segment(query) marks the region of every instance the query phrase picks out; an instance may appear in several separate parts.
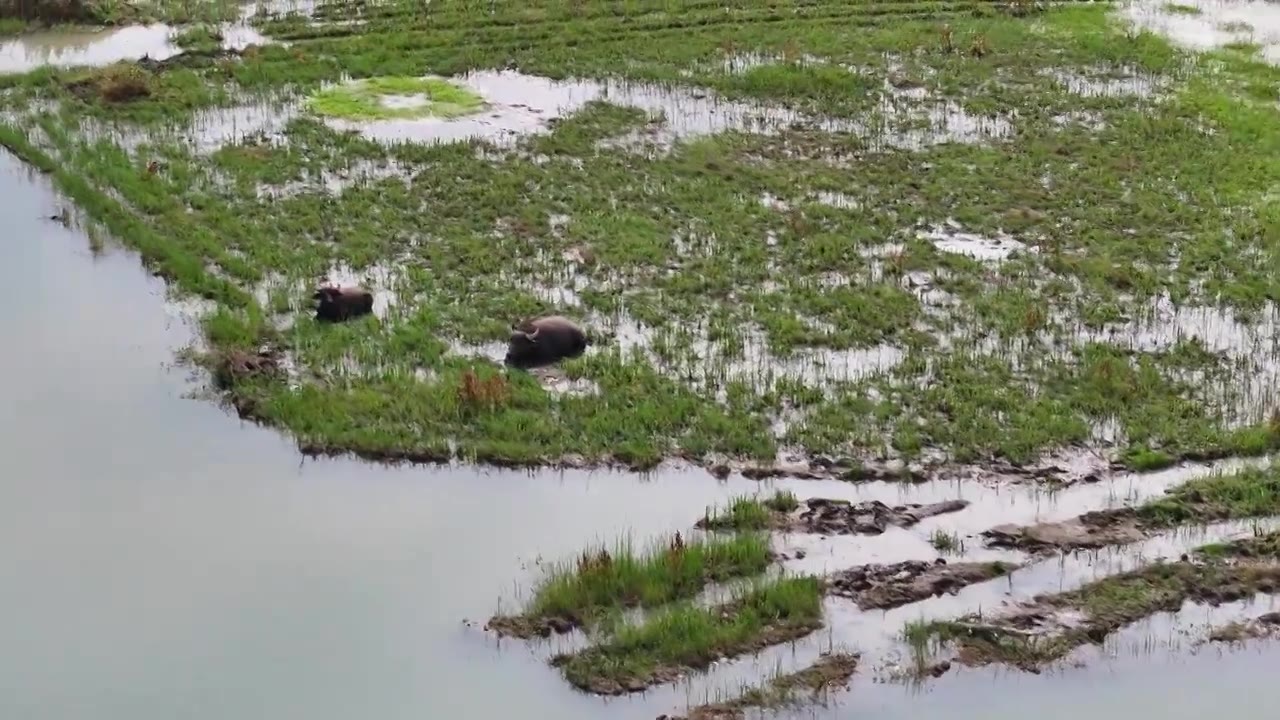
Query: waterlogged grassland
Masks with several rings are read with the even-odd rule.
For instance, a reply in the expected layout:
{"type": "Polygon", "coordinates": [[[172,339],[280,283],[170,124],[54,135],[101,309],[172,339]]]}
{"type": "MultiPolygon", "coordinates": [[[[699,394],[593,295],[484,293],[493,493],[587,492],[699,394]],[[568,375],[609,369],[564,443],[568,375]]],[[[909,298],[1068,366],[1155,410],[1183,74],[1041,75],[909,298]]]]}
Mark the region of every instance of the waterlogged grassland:
{"type": "Polygon", "coordinates": [[[671,681],[690,671],[704,669],[721,657],[731,657],[801,637],[821,626],[823,585],[819,579],[812,577],[782,578],[757,586],[726,606],[707,608],[690,605],[677,606],[653,615],[639,623],[617,625],[609,639],[574,654],[558,656],[552,661],[575,687],[600,694],[617,695],[641,690],[652,685],[671,681]]]}
{"type": "Polygon", "coordinates": [[[1099,5],[1014,15],[985,3],[651,3],[535,2],[474,12],[466,2],[319,9],[320,25],[296,16],[266,21],[260,28],[288,43],[148,68],[148,90],[122,103],[76,89],[70,73],[45,70],[0,81],[16,120],[0,130],[3,143],[54,174],[76,199],[179,288],[216,303],[204,320],[213,362],[264,347],[292,360],[272,372],[232,373],[226,391],[242,414],[292,431],[306,450],[428,460],[452,457],[507,464],[615,461],[643,468],[675,455],[703,462],[771,462],[780,451],[833,457],[1029,461],[1060,447],[1088,443],[1141,470],[1199,457],[1264,453],[1278,445],[1270,418],[1271,301],[1280,295],[1276,262],[1280,169],[1279,73],[1241,47],[1194,62],[1155,35],[1129,33],[1099,5]],[[612,77],[660,84],[638,93],[603,93],[534,134],[446,143],[390,143],[332,128],[300,107],[312,92],[340,79],[451,74],[506,67],[551,79],[612,77]],[[562,370],[591,392],[560,393],[529,374],[500,372],[491,348],[516,318],[553,310],[582,320],[599,342],[562,370]],[[203,150],[159,130],[210,111],[270,97],[285,103],[266,133],[203,150]],[[305,313],[308,284],[335,272],[376,276],[386,311],[347,325],[317,325],[305,313]],[[967,257],[922,231],[1008,237],[1022,248],[997,260],[967,257]],[[711,95],[768,116],[686,113],[711,95]]]}
{"type": "Polygon", "coordinates": [[[772,556],[767,535],[760,533],[686,541],[678,534],[637,554],[629,542],[618,543],[611,553],[607,548],[588,550],[572,563],[552,567],[534,589],[532,599],[521,614],[513,616],[495,616],[488,626],[501,633],[521,637],[545,636],[553,632],[564,632],[605,618],[625,608],[640,607],[650,608],[693,597],[709,583],[759,575],[771,564],[772,556]]]}

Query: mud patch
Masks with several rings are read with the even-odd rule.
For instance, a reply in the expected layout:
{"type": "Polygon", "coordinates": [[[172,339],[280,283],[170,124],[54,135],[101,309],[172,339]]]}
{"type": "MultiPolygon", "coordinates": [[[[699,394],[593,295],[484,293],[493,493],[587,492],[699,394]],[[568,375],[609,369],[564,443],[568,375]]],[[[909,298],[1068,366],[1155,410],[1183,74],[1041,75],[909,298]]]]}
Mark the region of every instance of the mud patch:
{"type": "Polygon", "coordinates": [[[1280,635],[1280,612],[1272,612],[1251,620],[1234,622],[1211,629],[1206,638],[1206,642],[1217,643],[1242,643],[1246,640],[1272,638],[1280,635]]]}
{"type": "Polygon", "coordinates": [[[1086,513],[1076,518],[1052,523],[1044,523],[1032,526],[1000,525],[984,532],[983,536],[991,547],[1012,548],[1035,553],[1045,553],[1063,550],[1094,549],[1140,541],[1147,536],[1135,511],[1130,508],[1086,513]]]}
{"type": "Polygon", "coordinates": [[[785,530],[830,535],[862,534],[879,535],[890,527],[908,528],[927,518],[943,514],[957,512],[968,507],[969,502],[965,500],[952,500],[925,505],[911,504],[892,507],[878,501],[867,501],[854,504],[848,501],[816,498],[806,501],[806,509],[784,526],[785,530]]]}
{"type": "Polygon", "coordinates": [[[969,562],[949,563],[940,558],[933,562],[914,560],[888,565],[872,564],[837,572],[828,579],[828,594],[853,600],[863,610],[898,608],[933,597],[955,594],[967,586],[1008,575],[1020,566],[1001,562],[969,562]]]}
{"type": "Polygon", "coordinates": [[[704,530],[751,529],[755,527],[766,527],[778,531],[831,535],[879,535],[891,527],[908,528],[929,517],[964,510],[970,503],[964,500],[951,500],[924,505],[910,504],[892,507],[876,500],[854,503],[847,500],[812,498],[805,501],[805,509],[799,510],[780,509],[777,499],[757,500],[745,500],[735,503],[727,513],[706,515],[696,523],[696,527],[704,530]]]}

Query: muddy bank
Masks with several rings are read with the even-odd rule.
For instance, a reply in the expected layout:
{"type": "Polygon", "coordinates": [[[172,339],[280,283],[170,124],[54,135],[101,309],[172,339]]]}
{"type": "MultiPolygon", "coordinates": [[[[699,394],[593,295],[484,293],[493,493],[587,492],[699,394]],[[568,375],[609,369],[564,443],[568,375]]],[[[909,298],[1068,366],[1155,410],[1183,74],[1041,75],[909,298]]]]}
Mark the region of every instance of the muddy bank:
{"type": "Polygon", "coordinates": [[[896,608],[933,597],[956,593],[965,587],[1009,574],[1020,566],[1001,562],[971,562],[949,563],[940,558],[932,562],[911,560],[889,565],[867,565],[834,573],[827,581],[828,594],[852,599],[863,610],[896,608]]]}
{"type": "Polygon", "coordinates": [[[1029,526],[999,525],[981,533],[989,546],[1018,549],[1037,554],[1128,544],[1145,539],[1157,532],[1184,525],[1280,515],[1280,473],[1272,466],[1259,468],[1248,468],[1232,474],[1210,476],[1189,481],[1168,491],[1165,495],[1135,508],[1123,508],[1085,513],[1077,517],[1057,522],[1047,522],[1029,526]]]}
{"type": "Polygon", "coordinates": [[[763,686],[750,689],[741,696],[732,700],[702,705],[694,708],[685,716],[660,715],[656,720],[744,720],[748,710],[774,709],[804,701],[801,695],[807,695],[812,698],[825,691],[846,686],[849,679],[856,670],[860,658],[858,654],[839,653],[824,655],[811,665],[797,672],[776,677],[763,686]]]}
{"type": "MultiPolygon", "coordinates": [[[[890,527],[909,528],[927,518],[960,511],[970,504],[964,500],[949,500],[925,505],[911,504],[893,506],[874,500],[855,503],[847,500],[820,498],[812,498],[804,501],[804,508],[788,511],[779,509],[769,501],[756,501],[758,510],[749,516],[751,521],[758,519],[768,528],[779,531],[831,535],[880,535],[890,527]]],[[[721,515],[706,515],[695,524],[697,528],[707,530],[742,530],[744,518],[735,512],[721,515]]]]}
{"type": "Polygon", "coordinates": [[[997,526],[981,533],[990,547],[1018,549],[1038,554],[1067,550],[1094,549],[1114,545],[1121,545],[1139,541],[1149,536],[1152,529],[1145,526],[1134,509],[1126,508],[1085,513],[1078,517],[1058,522],[1044,523],[1031,526],[1003,525],[997,526]]]}
{"type": "Polygon", "coordinates": [[[1280,634],[1280,612],[1271,612],[1251,620],[1242,622],[1234,622],[1211,629],[1206,638],[1206,642],[1215,643],[1239,643],[1252,639],[1261,639],[1275,637],[1280,634]]]}
{"type": "Polygon", "coordinates": [[[996,615],[974,615],[958,620],[932,623],[916,633],[918,651],[922,650],[928,637],[954,649],[952,660],[971,666],[1002,664],[1035,673],[1060,660],[1082,645],[1102,643],[1108,636],[1122,628],[1158,612],[1177,612],[1187,601],[1215,606],[1276,592],[1280,587],[1280,532],[1265,536],[1205,547],[1175,563],[1160,563],[1085,585],[1072,592],[1039,596],[996,615]]]}

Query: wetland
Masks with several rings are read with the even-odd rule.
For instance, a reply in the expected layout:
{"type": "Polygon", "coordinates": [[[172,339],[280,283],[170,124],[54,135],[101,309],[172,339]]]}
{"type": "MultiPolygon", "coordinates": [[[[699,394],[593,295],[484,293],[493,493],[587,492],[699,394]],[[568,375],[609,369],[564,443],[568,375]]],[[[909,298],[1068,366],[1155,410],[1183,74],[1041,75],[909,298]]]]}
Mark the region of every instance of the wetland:
{"type": "Polygon", "coordinates": [[[0,715],[43,718],[402,717],[735,718],[765,715],[912,717],[1132,716],[1163,696],[1173,717],[1263,716],[1252,703],[1277,658],[1280,407],[1276,302],[1280,300],[1280,25],[1270,5],[1252,0],[1183,3],[573,1],[85,2],[0,4],[0,205],[11,227],[1,245],[14,350],[1,362],[5,467],[0,496],[0,611],[14,629],[0,655],[0,715]],[[503,364],[509,337],[523,318],[568,317],[586,333],[586,351],[528,371],[503,364]],[[319,320],[312,294],[323,284],[363,285],[362,314],[319,320]]]}

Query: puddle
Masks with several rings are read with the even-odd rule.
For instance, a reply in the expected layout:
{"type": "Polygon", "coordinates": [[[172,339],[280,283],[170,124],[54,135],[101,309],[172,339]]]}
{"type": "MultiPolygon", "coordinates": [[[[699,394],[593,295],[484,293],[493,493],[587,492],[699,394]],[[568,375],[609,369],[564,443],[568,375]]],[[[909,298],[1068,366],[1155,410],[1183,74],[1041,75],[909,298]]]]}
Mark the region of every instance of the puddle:
{"type": "Polygon", "coordinates": [[[1054,78],[1070,92],[1083,97],[1152,97],[1158,88],[1158,78],[1149,74],[1145,74],[1133,67],[1121,67],[1111,71],[1101,69],[1085,74],[1073,71],[1059,70],[1051,71],[1047,74],[1054,78]]]}
{"type": "Polygon", "coordinates": [[[281,185],[259,184],[256,189],[257,197],[261,199],[269,198],[277,200],[310,192],[322,191],[336,197],[349,189],[368,185],[392,178],[398,178],[406,184],[411,182],[417,173],[406,166],[396,161],[384,161],[358,160],[346,168],[336,169],[325,168],[318,176],[307,176],[302,179],[281,185]]]}
{"type": "Polygon", "coordinates": [[[705,90],[673,86],[669,87],[611,79],[560,81],[508,71],[476,71],[453,79],[478,93],[492,106],[487,111],[471,117],[448,119],[383,120],[368,122],[326,120],[338,129],[357,131],[372,139],[387,142],[447,142],[480,139],[499,144],[509,143],[518,136],[548,131],[548,121],[563,117],[596,100],[641,109],[662,120],[623,136],[602,141],[602,148],[668,147],[677,140],[733,130],[768,133],[787,128],[807,128],[836,133],[852,133],[871,140],[873,145],[914,148],[937,142],[977,142],[1007,135],[1012,129],[1006,120],[971,117],[957,106],[943,105],[922,113],[931,127],[900,132],[894,129],[911,110],[897,103],[886,103],[881,112],[891,113],[874,126],[854,121],[811,117],[785,108],[726,101],[705,90]]]}
{"type": "Polygon", "coordinates": [[[1238,43],[1259,44],[1264,59],[1272,63],[1280,63],[1280,4],[1261,0],[1239,1],[1207,0],[1179,0],[1177,5],[1196,9],[1196,13],[1180,12],[1161,0],[1141,0],[1129,4],[1121,9],[1121,14],[1137,28],[1162,34],[1178,45],[1191,50],[1211,50],[1238,43]]]}
{"type": "MultiPolygon", "coordinates": [[[[25,73],[43,66],[67,67],[84,66],[104,66],[118,61],[135,60],[147,57],[153,60],[165,60],[183,52],[171,39],[183,28],[158,23],[154,24],[96,29],[57,29],[25,34],[0,42],[0,74],[25,73]]],[[[219,29],[223,37],[222,45],[224,49],[239,51],[249,46],[266,44],[272,41],[242,21],[223,25],[219,29]]]]}
{"type": "Polygon", "coordinates": [[[887,344],[866,348],[798,348],[788,356],[778,356],[770,349],[766,334],[758,328],[744,328],[738,339],[741,344],[729,345],[711,340],[707,328],[696,328],[691,331],[654,330],[623,315],[615,317],[595,317],[590,324],[611,331],[623,355],[638,351],[657,368],[698,388],[714,387],[721,388],[731,382],[744,382],[761,389],[770,388],[778,379],[789,378],[814,387],[836,382],[854,381],[892,369],[904,359],[906,353],[900,348],[887,344]]]}
{"type": "Polygon", "coordinates": [[[932,243],[939,251],[964,255],[980,261],[989,262],[1001,262],[1023,252],[1034,252],[1034,249],[1003,234],[993,238],[965,232],[951,219],[943,224],[918,233],[919,237],[932,243]]]}
{"type": "Polygon", "coordinates": [[[53,30],[21,35],[0,43],[0,74],[24,73],[46,65],[61,67],[84,66],[101,66],[124,60],[135,60],[147,56],[156,60],[163,60],[182,52],[170,39],[174,29],[164,23],[99,30],[53,30]]]}

